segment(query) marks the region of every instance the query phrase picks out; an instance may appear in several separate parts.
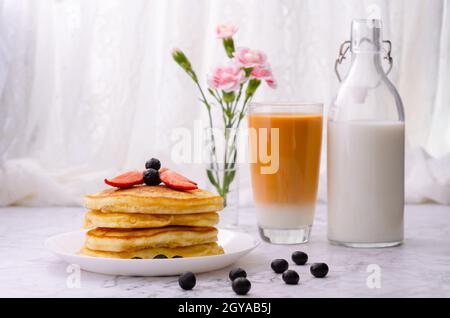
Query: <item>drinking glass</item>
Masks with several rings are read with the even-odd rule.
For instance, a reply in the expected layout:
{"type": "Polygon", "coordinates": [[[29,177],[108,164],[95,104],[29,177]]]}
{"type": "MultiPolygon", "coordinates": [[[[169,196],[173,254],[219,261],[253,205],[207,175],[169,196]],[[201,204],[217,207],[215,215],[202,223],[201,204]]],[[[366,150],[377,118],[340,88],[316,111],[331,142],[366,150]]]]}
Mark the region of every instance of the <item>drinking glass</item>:
{"type": "Polygon", "coordinates": [[[259,233],[264,241],[277,244],[293,244],[304,243],[309,241],[314,218],[318,184],[321,149],[323,118],[323,105],[319,103],[250,103],[248,114],[250,157],[253,197],[256,210],[259,233]]]}

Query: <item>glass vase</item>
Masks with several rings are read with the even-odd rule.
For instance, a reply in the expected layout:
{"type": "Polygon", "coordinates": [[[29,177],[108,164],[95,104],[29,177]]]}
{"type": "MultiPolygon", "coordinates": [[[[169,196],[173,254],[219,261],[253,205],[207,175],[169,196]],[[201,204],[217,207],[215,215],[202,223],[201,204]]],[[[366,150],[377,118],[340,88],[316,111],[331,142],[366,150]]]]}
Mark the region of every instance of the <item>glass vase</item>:
{"type": "Polygon", "coordinates": [[[219,214],[220,216],[219,227],[224,228],[234,228],[238,226],[238,221],[239,216],[238,211],[239,191],[238,172],[238,168],[228,169],[218,168],[207,168],[206,172],[208,176],[208,184],[207,189],[212,192],[220,194],[223,198],[224,202],[224,208],[219,214]],[[209,175],[213,175],[220,180],[222,184],[218,186],[212,183],[210,179],[209,175]],[[224,186],[224,179],[226,184],[227,183],[226,179],[234,178],[228,184],[224,186]]]}
{"type": "Polygon", "coordinates": [[[238,131],[235,129],[213,129],[207,128],[206,132],[207,148],[206,146],[208,162],[206,167],[207,185],[207,189],[212,192],[219,194],[224,199],[224,210],[220,212],[220,221],[219,226],[225,228],[233,228],[238,226],[238,196],[239,188],[237,159],[238,157],[238,131]]]}

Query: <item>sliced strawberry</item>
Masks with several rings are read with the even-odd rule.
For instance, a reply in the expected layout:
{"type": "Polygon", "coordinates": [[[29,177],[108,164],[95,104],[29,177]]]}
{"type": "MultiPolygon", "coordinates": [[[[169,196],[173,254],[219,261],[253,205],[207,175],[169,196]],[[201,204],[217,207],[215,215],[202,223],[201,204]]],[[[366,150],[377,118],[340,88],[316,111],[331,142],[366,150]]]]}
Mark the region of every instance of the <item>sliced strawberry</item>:
{"type": "Polygon", "coordinates": [[[185,177],[173,171],[167,169],[161,173],[160,174],[160,178],[163,183],[169,187],[173,189],[182,190],[193,190],[198,188],[196,183],[195,183],[191,181],[185,177]]]}
{"type": "Polygon", "coordinates": [[[169,169],[165,167],[161,167],[159,170],[160,175],[161,174],[166,171],[169,170],[169,169]]]}
{"type": "MultiPolygon", "coordinates": [[[[177,173],[176,173],[178,176],[178,178],[193,184],[197,185],[197,183],[196,182],[189,179],[188,178],[181,175],[177,173]]],[[[171,170],[166,167],[161,167],[159,170],[160,175],[166,171],[171,170]]]]}
{"type": "Polygon", "coordinates": [[[194,181],[192,181],[192,180],[180,175],[181,177],[185,179],[185,181],[189,182],[197,186],[198,184],[194,181]]]}
{"type": "Polygon", "coordinates": [[[127,188],[131,187],[135,185],[139,185],[144,183],[143,176],[143,172],[141,171],[129,171],[113,178],[109,180],[107,179],[104,180],[105,183],[111,186],[121,188],[127,188]]]}

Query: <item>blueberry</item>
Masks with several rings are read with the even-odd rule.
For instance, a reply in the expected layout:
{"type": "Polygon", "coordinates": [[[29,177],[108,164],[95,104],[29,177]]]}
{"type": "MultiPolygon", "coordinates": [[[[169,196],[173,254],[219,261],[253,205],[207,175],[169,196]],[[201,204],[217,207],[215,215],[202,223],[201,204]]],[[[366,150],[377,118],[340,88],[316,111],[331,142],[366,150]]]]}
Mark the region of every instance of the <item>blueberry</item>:
{"type": "Polygon", "coordinates": [[[157,170],[150,168],[144,172],[144,181],[146,185],[152,186],[160,184],[161,181],[160,178],[158,170],[157,170]]]}
{"type": "Polygon", "coordinates": [[[328,265],[325,263],[315,263],[311,265],[310,270],[311,274],[316,277],[318,278],[322,278],[326,276],[329,270],[328,265]]]}
{"type": "Polygon", "coordinates": [[[232,281],[232,288],[235,293],[239,295],[244,295],[248,293],[251,287],[251,283],[250,282],[247,278],[243,277],[238,277],[232,281]]]}
{"type": "Polygon", "coordinates": [[[182,256],[176,255],[171,258],[184,258],[182,256]]]}
{"type": "Polygon", "coordinates": [[[247,275],[246,271],[241,268],[233,268],[229,273],[229,277],[231,281],[232,281],[239,277],[247,277],[247,275]]]}
{"type": "Polygon", "coordinates": [[[282,278],[286,284],[293,285],[299,284],[298,283],[299,279],[299,275],[296,271],[292,270],[288,270],[283,273],[282,278]]]}
{"type": "Polygon", "coordinates": [[[143,259],[140,257],[134,257],[131,259],[143,259]]]}
{"type": "Polygon", "coordinates": [[[159,170],[161,167],[161,163],[158,159],[154,158],[152,158],[146,162],[145,167],[147,169],[152,169],[159,170]]]}
{"type": "Polygon", "coordinates": [[[308,259],[308,255],[305,253],[301,251],[294,251],[292,255],[292,259],[296,265],[302,265],[306,264],[306,263],[308,259]]]}
{"type": "Polygon", "coordinates": [[[162,254],[157,254],[159,255],[154,256],[153,259],[167,259],[168,257],[167,256],[162,254]]]}
{"type": "Polygon", "coordinates": [[[271,268],[277,273],[282,273],[288,269],[288,262],[284,259],[274,259],[271,264],[271,268]]]}
{"type": "Polygon", "coordinates": [[[196,278],[195,274],[189,271],[186,271],[179,276],[178,282],[181,288],[185,290],[191,290],[196,284],[196,278]]]}

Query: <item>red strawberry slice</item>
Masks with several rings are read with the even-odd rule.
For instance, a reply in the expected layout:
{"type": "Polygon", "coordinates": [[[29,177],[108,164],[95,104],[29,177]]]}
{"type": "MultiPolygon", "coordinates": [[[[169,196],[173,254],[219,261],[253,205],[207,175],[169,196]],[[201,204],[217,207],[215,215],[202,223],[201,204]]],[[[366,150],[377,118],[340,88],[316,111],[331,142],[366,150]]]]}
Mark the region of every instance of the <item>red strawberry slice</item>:
{"type": "MultiPolygon", "coordinates": [[[[179,179],[183,179],[183,180],[196,185],[198,184],[194,181],[189,179],[188,178],[181,175],[177,173],[175,174],[177,174],[179,179]]],[[[160,175],[166,171],[170,170],[169,168],[165,167],[161,167],[159,170],[160,175]]]]}
{"type": "Polygon", "coordinates": [[[111,186],[121,188],[127,188],[131,187],[135,185],[139,185],[144,183],[143,176],[143,172],[141,171],[129,171],[113,178],[109,180],[107,179],[104,180],[105,183],[111,186]]]}
{"type": "Polygon", "coordinates": [[[162,172],[162,174],[160,171],[160,178],[163,183],[169,187],[173,189],[180,190],[193,190],[198,188],[196,183],[181,175],[173,171],[167,169],[162,172]]]}
{"type": "Polygon", "coordinates": [[[160,175],[161,174],[166,171],[169,170],[169,169],[165,167],[161,167],[159,170],[160,175]]]}
{"type": "Polygon", "coordinates": [[[197,183],[189,179],[188,178],[177,173],[172,171],[172,172],[176,174],[178,179],[183,181],[186,182],[191,183],[197,186],[197,183]]]}

